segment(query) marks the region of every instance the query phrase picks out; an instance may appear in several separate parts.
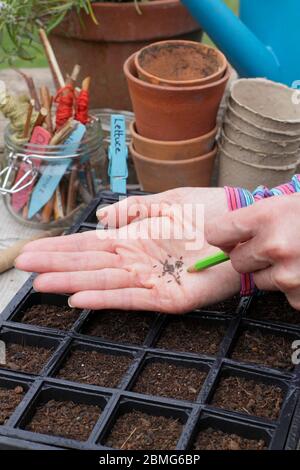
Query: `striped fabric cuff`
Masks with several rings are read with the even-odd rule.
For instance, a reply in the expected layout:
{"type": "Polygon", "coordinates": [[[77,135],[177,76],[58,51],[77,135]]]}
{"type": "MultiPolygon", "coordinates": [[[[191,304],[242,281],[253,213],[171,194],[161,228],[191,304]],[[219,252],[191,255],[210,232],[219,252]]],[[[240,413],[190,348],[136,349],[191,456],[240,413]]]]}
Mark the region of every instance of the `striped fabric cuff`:
{"type": "MultiPolygon", "coordinates": [[[[260,200],[275,196],[288,195],[296,193],[300,193],[300,175],[296,174],[290,182],[271,189],[264,186],[259,186],[252,194],[250,191],[240,188],[225,187],[225,191],[227,196],[228,204],[230,210],[236,210],[251,205],[260,200]]],[[[241,296],[247,296],[253,294],[255,290],[255,286],[252,274],[241,274],[241,296]]]]}
{"type": "MultiPolygon", "coordinates": [[[[229,208],[231,211],[239,209],[246,207],[255,203],[255,199],[251,192],[242,188],[234,188],[225,186],[225,190],[226,194],[229,208]]],[[[255,286],[252,273],[241,274],[241,285],[240,296],[248,296],[252,294],[255,290],[255,286]]]]}

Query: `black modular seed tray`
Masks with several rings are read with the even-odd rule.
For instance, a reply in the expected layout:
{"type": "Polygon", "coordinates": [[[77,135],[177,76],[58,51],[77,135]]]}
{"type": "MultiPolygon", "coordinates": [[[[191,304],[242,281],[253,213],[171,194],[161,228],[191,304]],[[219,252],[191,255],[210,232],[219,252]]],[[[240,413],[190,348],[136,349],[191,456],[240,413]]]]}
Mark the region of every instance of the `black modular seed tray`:
{"type": "MultiPolygon", "coordinates": [[[[0,367],[0,387],[10,389],[20,385],[24,392],[23,398],[9,418],[0,428],[0,449],[80,449],[84,450],[109,449],[105,442],[119,416],[134,410],[157,416],[165,416],[178,420],[182,427],[176,448],[180,450],[191,450],[199,432],[209,428],[255,440],[263,439],[269,449],[297,449],[300,436],[300,380],[299,365],[290,370],[282,370],[251,362],[238,361],[231,358],[232,352],[242,331],[254,329],[294,339],[300,338],[300,322],[283,323],[265,318],[263,314],[258,319],[252,318],[258,301],[268,313],[268,298],[252,298],[234,299],[202,310],[198,310],[179,320],[190,318],[208,325],[224,326],[224,333],[215,353],[191,351],[184,347],[176,350],[161,347],[157,344],[174,317],[155,313],[149,314],[148,329],[136,343],[88,334],[86,331],[95,314],[88,310],[79,311],[77,318],[68,331],[22,323],[23,310],[33,305],[53,304],[58,307],[67,306],[67,296],[35,293],[32,286],[33,275],[15,296],[0,317],[0,339],[52,348],[52,354],[38,375],[21,372],[0,367]],[[56,436],[34,433],[25,429],[35,412],[36,406],[52,399],[95,405],[101,407],[101,413],[87,440],[83,442],[56,436]],[[274,420],[217,407],[213,403],[213,398],[222,378],[231,376],[250,379],[256,382],[280,387],[284,396],[279,417],[274,420]],[[132,391],[134,384],[146,365],[156,361],[171,363],[182,367],[193,367],[207,374],[201,389],[193,401],[189,401],[159,396],[150,396],[132,391]],[[86,351],[93,350],[107,354],[122,355],[130,358],[130,364],[116,387],[112,388],[73,382],[57,377],[58,372],[73,348],[86,351]]],[[[118,200],[118,196],[109,192],[102,192],[89,206],[69,233],[74,233],[95,230],[97,222],[94,212],[98,206],[112,204],[118,200]]],[[[279,309],[284,307],[284,302],[279,301],[279,309]]],[[[100,320],[102,312],[96,312],[100,320]]]]}

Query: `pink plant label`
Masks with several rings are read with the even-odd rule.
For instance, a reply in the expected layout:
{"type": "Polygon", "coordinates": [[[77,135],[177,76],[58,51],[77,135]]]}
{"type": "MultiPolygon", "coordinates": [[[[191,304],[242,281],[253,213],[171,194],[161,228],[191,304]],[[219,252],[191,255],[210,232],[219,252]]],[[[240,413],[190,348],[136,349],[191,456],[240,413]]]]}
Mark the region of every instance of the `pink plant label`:
{"type": "MultiPolygon", "coordinates": [[[[32,149],[32,152],[39,153],[43,151],[44,147],[48,145],[52,137],[50,133],[45,129],[39,126],[34,128],[30,142],[30,143],[41,146],[37,148],[32,149]]],[[[24,189],[12,195],[12,207],[15,212],[19,212],[25,206],[29,199],[34,183],[34,182],[24,189]]],[[[23,162],[20,167],[16,178],[15,183],[21,179],[24,175],[28,169],[27,163],[23,162]]],[[[34,165],[37,169],[40,167],[41,161],[39,160],[35,160],[34,165]]],[[[30,154],[30,148],[29,146],[27,154],[30,154]]]]}

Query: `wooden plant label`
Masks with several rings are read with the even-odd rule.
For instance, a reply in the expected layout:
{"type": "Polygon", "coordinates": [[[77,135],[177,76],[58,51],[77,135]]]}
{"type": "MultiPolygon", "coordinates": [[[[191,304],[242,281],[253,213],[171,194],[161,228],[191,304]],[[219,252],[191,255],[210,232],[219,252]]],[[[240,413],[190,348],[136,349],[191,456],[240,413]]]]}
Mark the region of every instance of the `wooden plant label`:
{"type": "MultiPolygon", "coordinates": [[[[47,130],[40,126],[36,126],[33,131],[30,143],[42,146],[31,150],[33,154],[34,153],[41,153],[44,147],[48,145],[50,141],[52,136],[47,130]]],[[[21,211],[28,201],[34,184],[34,182],[24,189],[12,195],[12,207],[15,212],[21,211]]],[[[20,165],[15,182],[19,181],[25,174],[28,168],[25,162],[20,165]]],[[[36,168],[40,168],[41,160],[35,160],[34,164],[36,168]]],[[[30,146],[29,148],[26,154],[30,154],[30,146]]]]}
{"type": "MultiPolygon", "coordinates": [[[[44,170],[42,175],[34,188],[30,202],[28,217],[30,219],[41,210],[41,209],[53,196],[63,176],[68,169],[73,159],[67,159],[58,160],[48,163],[44,170]]],[[[65,147],[63,151],[59,154],[60,156],[75,154],[86,131],[86,127],[82,124],[78,123],[77,127],[70,135],[63,144],[65,147]]]]}

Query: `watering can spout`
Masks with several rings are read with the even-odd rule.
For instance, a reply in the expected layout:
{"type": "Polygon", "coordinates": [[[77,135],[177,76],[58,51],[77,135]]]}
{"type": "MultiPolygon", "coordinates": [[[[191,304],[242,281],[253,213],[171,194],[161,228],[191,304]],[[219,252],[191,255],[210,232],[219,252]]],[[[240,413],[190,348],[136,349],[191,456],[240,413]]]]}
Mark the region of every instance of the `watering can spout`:
{"type": "Polygon", "coordinates": [[[272,80],[281,81],[281,74],[280,65],[274,52],[259,40],[255,34],[247,28],[241,20],[226,6],[222,0],[182,0],[182,2],[211,38],[227,57],[232,66],[236,69],[240,76],[245,77],[265,77],[272,80]]]}

